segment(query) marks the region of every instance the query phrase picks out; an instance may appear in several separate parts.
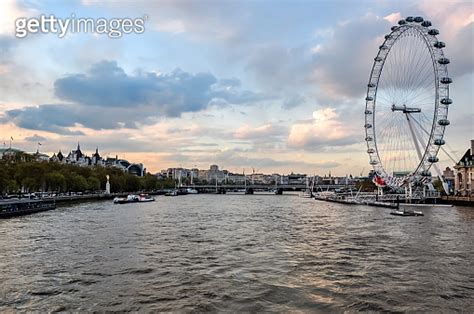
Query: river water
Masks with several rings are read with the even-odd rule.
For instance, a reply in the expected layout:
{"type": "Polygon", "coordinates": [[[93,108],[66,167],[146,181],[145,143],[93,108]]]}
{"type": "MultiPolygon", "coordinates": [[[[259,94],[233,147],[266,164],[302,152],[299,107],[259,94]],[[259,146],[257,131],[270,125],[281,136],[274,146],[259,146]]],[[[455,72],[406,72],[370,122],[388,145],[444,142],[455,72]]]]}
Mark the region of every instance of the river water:
{"type": "Polygon", "coordinates": [[[219,311],[414,311],[433,312],[461,310],[474,312],[474,208],[423,208],[425,217],[403,217],[391,216],[388,209],[327,203],[290,195],[189,195],[176,197],[159,196],[154,203],[114,205],[107,201],[62,206],[53,211],[0,221],[0,310],[41,311],[100,311],[104,310],[219,311]]]}

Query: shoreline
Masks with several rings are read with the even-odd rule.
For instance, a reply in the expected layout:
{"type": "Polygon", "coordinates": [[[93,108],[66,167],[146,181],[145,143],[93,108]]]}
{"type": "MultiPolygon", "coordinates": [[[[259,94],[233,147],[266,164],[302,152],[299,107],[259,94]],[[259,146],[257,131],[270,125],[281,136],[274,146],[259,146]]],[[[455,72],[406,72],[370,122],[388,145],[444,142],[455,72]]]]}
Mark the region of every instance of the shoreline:
{"type": "MultiPolygon", "coordinates": [[[[104,193],[100,194],[86,195],[74,195],[68,196],[50,197],[40,198],[40,200],[54,200],[56,204],[60,205],[64,204],[96,201],[100,201],[111,200],[116,197],[125,197],[130,194],[138,194],[143,193],[151,195],[163,195],[167,192],[164,190],[160,190],[152,192],[139,192],[129,193],[131,192],[117,193],[106,194],[104,193]]],[[[474,198],[466,197],[444,196],[435,203],[440,204],[444,204],[462,206],[474,207],[474,198]]],[[[328,201],[325,199],[316,198],[317,200],[328,201]]],[[[204,194],[215,194],[213,193],[201,193],[204,194]]],[[[344,201],[339,203],[345,203],[344,201]]]]}

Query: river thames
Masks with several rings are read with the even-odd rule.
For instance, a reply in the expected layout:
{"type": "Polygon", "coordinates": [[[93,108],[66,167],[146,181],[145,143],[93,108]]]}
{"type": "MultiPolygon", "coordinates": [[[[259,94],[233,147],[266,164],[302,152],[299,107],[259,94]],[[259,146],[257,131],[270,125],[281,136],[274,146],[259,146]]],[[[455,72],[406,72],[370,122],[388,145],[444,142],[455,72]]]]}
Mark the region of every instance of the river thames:
{"type": "Polygon", "coordinates": [[[156,202],[114,205],[110,201],[94,202],[63,206],[53,211],[0,221],[0,311],[154,311],[309,311],[316,312],[339,311],[415,311],[430,312],[453,311],[474,312],[474,208],[452,207],[423,208],[425,217],[403,217],[391,216],[388,209],[327,203],[290,195],[188,195],[176,197],[158,196],[156,202]]]}

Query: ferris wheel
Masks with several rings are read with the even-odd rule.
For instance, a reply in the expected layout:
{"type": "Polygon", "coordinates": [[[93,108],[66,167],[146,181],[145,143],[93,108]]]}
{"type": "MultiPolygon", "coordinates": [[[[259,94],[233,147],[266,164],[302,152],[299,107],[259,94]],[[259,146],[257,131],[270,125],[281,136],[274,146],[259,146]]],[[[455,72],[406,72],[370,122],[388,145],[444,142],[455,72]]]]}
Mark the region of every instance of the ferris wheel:
{"type": "Polygon", "coordinates": [[[450,123],[447,118],[448,108],[453,102],[449,97],[449,86],[452,80],[448,75],[447,65],[451,62],[444,55],[443,50],[445,43],[437,39],[438,29],[431,28],[432,24],[421,17],[407,17],[391,28],[391,32],[385,38],[374,61],[367,88],[365,115],[365,124],[367,151],[375,173],[384,184],[394,188],[428,182],[432,179],[430,169],[433,164],[437,171],[438,154],[440,147],[446,143],[443,138],[445,129],[450,123]]]}

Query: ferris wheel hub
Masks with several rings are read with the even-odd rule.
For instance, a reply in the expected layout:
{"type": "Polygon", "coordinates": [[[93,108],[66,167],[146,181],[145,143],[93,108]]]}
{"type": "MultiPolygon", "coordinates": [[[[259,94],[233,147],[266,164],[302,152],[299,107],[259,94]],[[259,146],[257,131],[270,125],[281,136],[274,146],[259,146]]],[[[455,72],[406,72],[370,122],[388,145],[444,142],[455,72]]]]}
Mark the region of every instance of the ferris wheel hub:
{"type": "Polygon", "coordinates": [[[394,103],[391,108],[392,112],[397,111],[401,111],[404,113],[417,113],[421,112],[421,108],[407,107],[406,105],[400,106],[396,106],[394,103]]]}

